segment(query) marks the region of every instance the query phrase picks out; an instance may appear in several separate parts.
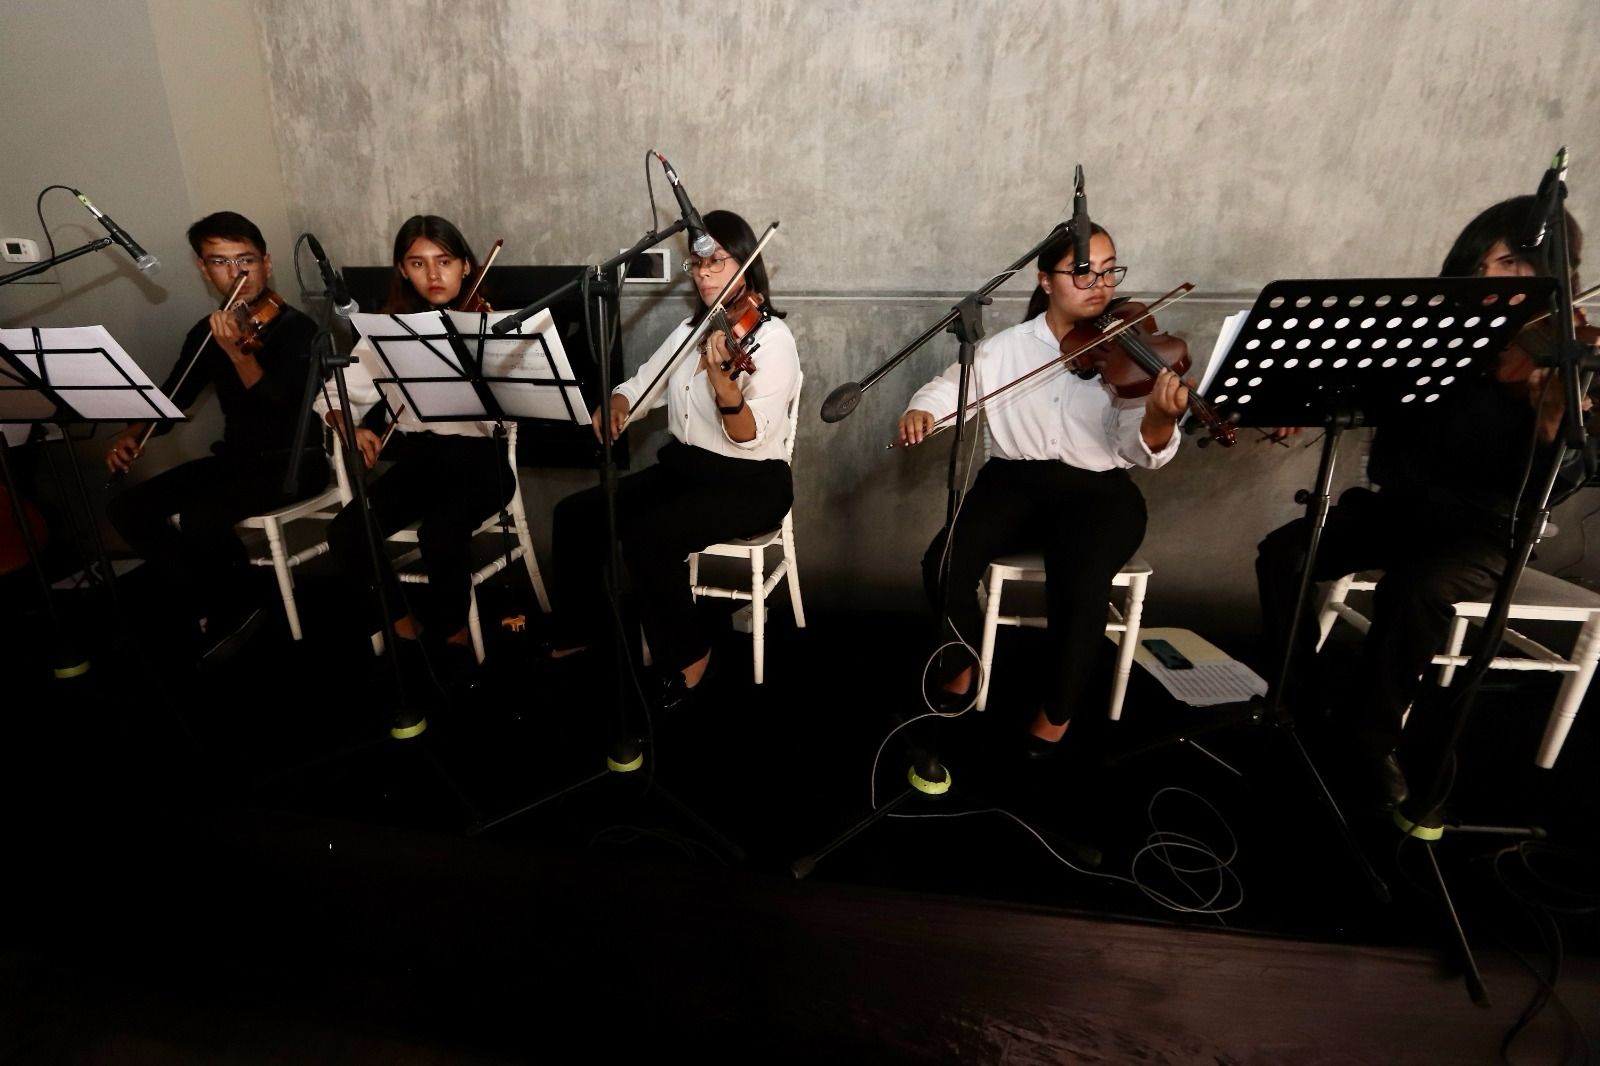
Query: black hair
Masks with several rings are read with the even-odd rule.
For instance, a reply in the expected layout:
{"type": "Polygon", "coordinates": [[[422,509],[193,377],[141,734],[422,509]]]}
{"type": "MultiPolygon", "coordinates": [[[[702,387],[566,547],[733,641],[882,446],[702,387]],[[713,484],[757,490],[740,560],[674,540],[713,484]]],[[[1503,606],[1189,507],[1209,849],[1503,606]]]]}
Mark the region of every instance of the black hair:
{"type": "MultiPolygon", "coordinates": [[[[764,250],[761,256],[751,259],[759,242],[752,228],[741,215],[728,210],[712,210],[703,215],[705,227],[712,238],[740,264],[748,264],[744,277],[745,284],[761,295],[769,314],[776,318],[785,318],[786,312],[778,310],[773,304],[764,250]]],[[[696,323],[707,309],[702,307],[695,317],[696,323]]]]}
{"type": "MultiPolygon", "coordinates": [[[[1068,259],[1074,255],[1074,241],[1070,231],[1064,231],[1044,246],[1035,262],[1038,271],[1047,273],[1054,270],[1063,259],[1068,259]]],[[[1040,284],[1035,286],[1022,321],[1029,321],[1045,311],[1049,304],[1049,295],[1040,284]]],[[[1096,234],[1105,236],[1115,244],[1109,233],[1097,223],[1091,223],[1091,237],[1096,234]]]]}
{"type": "MultiPolygon", "coordinates": [[[[1523,249],[1519,246],[1537,229],[1537,198],[1532,195],[1522,195],[1502,201],[1482,211],[1459,234],[1441,266],[1440,277],[1468,277],[1476,274],[1484,257],[1497,242],[1504,241],[1508,248],[1531,266],[1538,275],[1554,276],[1556,268],[1550,257],[1552,242],[1548,238],[1536,249],[1523,249]]],[[[1578,276],[1583,240],[1581,229],[1568,211],[1566,217],[1570,261],[1574,289],[1578,288],[1578,276]]]]}
{"type": "Polygon", "coordinates": [[[263,256],[267,253],[267,245],[258,227],[250,220],[241,214],[231,211],[220,211],[208,215],[193,223],[187,231],[187,238],[196,256],[202,256],[202,244],[207,239],[230,240],[252,243],[263,256]]]}
{"type": "Polygon", "coordinates": [[[400,266],[412,245],[420,238],[428,239],[453,256],[464,261],[467,267],[462,284],[464,291],[470,284],[469,280],[478,270],[479,262],[460,230],[449,220],[433,215],[415,215],[404,222],[395,236],[392,259],[395,270],[390,279],[390,287],[381,312],[387,314],[413,313],[430,310],[431,306],[403,273],[400,266]]]}

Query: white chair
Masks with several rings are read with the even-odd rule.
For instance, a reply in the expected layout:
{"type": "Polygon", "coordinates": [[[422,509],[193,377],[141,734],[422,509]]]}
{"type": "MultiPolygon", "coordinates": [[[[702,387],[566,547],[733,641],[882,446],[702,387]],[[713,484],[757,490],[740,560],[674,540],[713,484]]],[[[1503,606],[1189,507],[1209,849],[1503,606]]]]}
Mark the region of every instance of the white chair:
{"type": "MultiPolygon", "coordinates": [[[[767,613],[766,597],[787,577],[790,604],[797,628],[806,626],[797,566],[791,508],[778,528],[748,539],[712,544],[688,557],[693,596],[748,601],[750,608],[754,684],[764,683],[764,654],[767,613]],[[700,556],[714,556],[749,560],[750,576],[748,589],[701,583],[699,579],[700,556]],[[768,574],[765,570],[766,550],[773,547],[779,548],[780,559],[768,574]]],[[[788,406],[787,456],[792,464],[803,378],[801,373],[788,406]]]]}
{"type": "Polygon", "coordinates": [[[334,454],[330,458],[334,480],[324,491],[314,496],[268,513],[252,516],[236,523],[236,528],[259,530],[266,535],[268,553],[264,556],[253,556],[250,561],[255,566],[270,566],[274,569],[292,639],[302,640],[302,629],[294,592],[293,568],[330,550],[324,536],[315,544],[291,555],[287,551],[283,527],[300,520],[329,521],[353,498],[336,443],[334,454]]]}
{"type": "MultiPolygon", "coordinates": [[[[1532,569],[1525,569],[1508,615],[1512,619],[1576,623],[1579,627],[1569,654],[1564,655],[1508,627],[1503,642],[1525,656],[1496,655],[1489,669],[1552,672],[1565,674],[1550,713],[1536,757],[1537,766],[1552,769],[1581,705],[1600,658],[1600,595],[1567,581],[1532,569]]],[[[1375,590],[1377,581],[1364,575],[1347,575],[1329,584],[1319,614],[1319,649],[1337,620],[1342,619],[1364,634],[1370,630],[1370,620],[1348,602],[1349,593],[1375,590]]],[[[1486,618],[1490,602],[1457,601],[1444,652],[1433,657],[1432,662],[1443,667],[1438,678],[1441,686],[1450,685],[1456,668],[1470,662],[1462,651],[1468,624],[1486,618]]]]}
{"type": "MultiPolygon", "coordinates": [[[[999,557],[990,564],[978,589],[979,602],[984,614],[979,663],[979,686],[975,706],[980,712],[986,709],[998,625],[1044,628],[1048,623],[1047,617],[1031,615],[1001,615],[1004,585],[1009,582],[1044,583],[1046,576],[1043,558],[1038,554],[1017,554],[999,557]]],[[[1118,642],[1118,653],[1107,715],[1113,722],[1120,719],[1138,639],[1147,584],[1152,571],[1148,563],[1136,556],[1115,575],[1111,585],[1127,589],[1120,611],[1115,604],[1108,604],[1109,620],[1104,631],[1118,642]]]]}
{"type": "MultiPolygon", "coordinates": [[[[468,621],[469,632],[476,661],[482,664],[485,654],[476,590],[482,583],[520,559],[524,564],[541,611],[548,614],[550,606],[534,550],[523,503],[516,461],[517,423],[509,421],[506,425],[507,459],[514,485],[512,497],[503,510],[490,515],[474,532],[474,536],[491,533],[503,537],[505,524],[509,523],[516,541],[472,573],[468,621]]],[[[420,559],[420,548],[411,548],[392,561],[398,580],[407,584],[427,584],[428,574],[403,569],[420,559]]],[[[391,536],[390,541],[415,544],[419,538],[414,525],[391,536]]],[[[381,633],[373,635],[374,651],[382,652],[382,637],[381,633]]]]}

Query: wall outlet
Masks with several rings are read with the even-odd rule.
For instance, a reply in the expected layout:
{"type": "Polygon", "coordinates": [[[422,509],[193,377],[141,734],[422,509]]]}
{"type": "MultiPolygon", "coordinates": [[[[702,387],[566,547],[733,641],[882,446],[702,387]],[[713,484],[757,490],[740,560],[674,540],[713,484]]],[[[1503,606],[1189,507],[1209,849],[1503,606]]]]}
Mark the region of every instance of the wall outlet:
{"type": "Polygon", "coordinates": [[[656,248],[642,252],[626,265],[625,283],[650,284],[669,284],[674,280],[670,253],[665,249],[656,248]]]}
{"type": "Polygon", "coordinates": [[[38,246],[33,240],[22,238],[5,237],[0,239],[0,254],[5,262],[22,263],[31,263],[40,261],[38,246]]]}

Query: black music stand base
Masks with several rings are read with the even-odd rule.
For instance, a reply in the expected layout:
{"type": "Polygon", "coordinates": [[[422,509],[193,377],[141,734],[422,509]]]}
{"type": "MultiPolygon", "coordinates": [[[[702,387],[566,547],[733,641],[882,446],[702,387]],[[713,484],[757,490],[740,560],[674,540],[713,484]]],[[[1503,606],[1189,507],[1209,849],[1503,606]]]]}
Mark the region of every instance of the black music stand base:
{"type": "Polygon", "coordinates": [[[795,879],[803,879],[813,872],[820,861],[855,837],[895,811],[909,800],[918,798],[935,799],[945,796],[952,786],[952,776],[932,752],[919,752],[914,755],[912,764],[907,771],[908,787],[847,829],[817,852],[796,860],[790,867],[795,879]]]}
{"type": "Polygon", "coordinates": [[[605,767],[598,772],[559,789],[524,806],[471,828],[468,834],[475,836],[553,802],[602,783],[632,786],[643,778],[643,795],[658,797],[668,808],[693,826],[734,863],[743,863],[747,856],[744,849],[727,837],[671,792],[648,775],[644,775],[646,759],[643,743],[634,737],[615,741],[605,755],[605,767]]]}

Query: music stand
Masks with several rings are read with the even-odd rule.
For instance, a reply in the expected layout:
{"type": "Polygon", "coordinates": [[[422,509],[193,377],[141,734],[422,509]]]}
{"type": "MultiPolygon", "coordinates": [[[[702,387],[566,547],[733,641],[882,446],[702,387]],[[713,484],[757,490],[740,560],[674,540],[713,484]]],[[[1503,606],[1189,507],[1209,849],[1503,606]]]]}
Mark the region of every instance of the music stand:
{"type": "MultiPolygon", "coordinates": [[[[382,396],[387,385],[399,390],[410,413],[421,423],[476,421],[496,422],[495,441],[504,441],[506,419],[531,419],[586,424],[585,402],[551,315],[546,311],[528,321],[518,320],[515,331],[494,334],[490,327],[510,316],[504,313],[430,311],[405,315],[353,314],[350,323],[368,342],[380,366],[371,376],[382,396]]],[[[374,564],[378,565],[382,539],[374,527],[362,493],[362,507],[374,564]]],[[[376,581],[388,647],[396,646],[382,580],[376,581]]],[[[502,506],[501,528],[509,538],[510,516],[502,506]]],[[[347,463],[357,458],[347,443],[347,463]]],[[[352,470],[352,484],[359,483],[360,471],[352,470]]],[[[342,403],[346,401],[342,377],[339,382],[342,403]]]]}
{"type": "MultiPolygon", "coordinates": [[[[83,327],[0,329],[0,422],[33,425],[185,419],[184,414],[161,391],[102,325],[83,327]]],[[[11,487],[13,518],[17,521],[30,562],[40,585],[55,644],[52,667],[57,680],[80,676],[89,669],[89,661],[67,645],[39,551],[23,513],[9,459],[10,445],[6,434],[0,432],[0,472],[11,487]]],[[[81,468],[70,438],[63,430],[68,462],[115,613],[120,614],[114,575],[90,502],[81,468]]]]}
{"type": "Polygon", "coordinates": [[[1329,509],[1336,454],[1344,430],[1370,425],[1451,400],[1466,380],[1502,351],[1532,313],[1543,306],[1553,284],[1549,278],[1509,277],[1497,278],[1284,279],[1265,286],[1248,314],[1230,321],[1232,333],[1218,340],[1227,353],[1208,367],[1202,389],[1220,417],[1239,425],[1260,427],[1321,426],[1325,430],[1315,489],[1296,496],[1305,505],[1309,528],[1306,558],[1279,668],[1265,711],[1268,721],[1290,737],[1292,747],[1376,896],[1387,903],[1390,891],[1355,840],[1349,824],[1294,729],[1283,700],[1311,588],[1316,557],[1329,509]]]}

